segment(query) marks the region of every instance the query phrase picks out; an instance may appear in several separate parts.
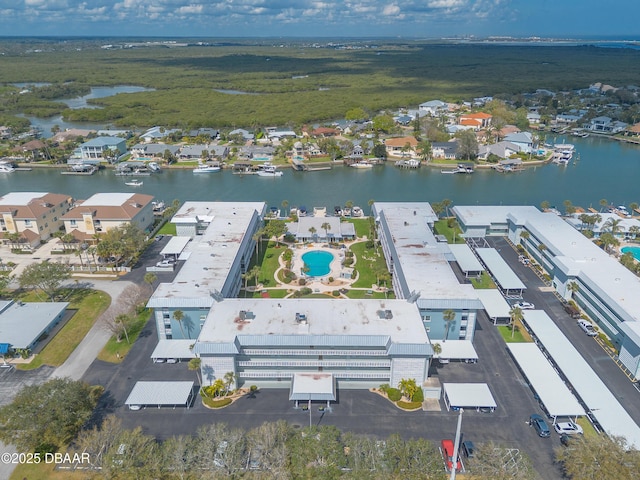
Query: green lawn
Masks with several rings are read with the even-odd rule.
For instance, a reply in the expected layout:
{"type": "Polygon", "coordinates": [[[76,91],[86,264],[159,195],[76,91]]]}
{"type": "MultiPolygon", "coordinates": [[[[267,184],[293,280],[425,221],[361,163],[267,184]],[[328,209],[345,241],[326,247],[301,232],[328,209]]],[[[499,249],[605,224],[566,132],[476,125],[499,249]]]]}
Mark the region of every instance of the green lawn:
{"type": "Polygon", "coordinates": [[[345,221],[354,224],[356,235],[359,238],[366,237],[364,236],[371,237],[371,227],[370,222],[368,218],[350,218],[343,220],[345,221]]]}
{"type": "MultiPolygon", "coordinates": [[[[59,367],[69,356],[82,340],[93,325],[100,314],[106,310],[111,302],[111,297],[104,292],[85,289],[66,289],[70,309],[77,309],[76,313],[34,359],[28,364],[18,364],[16,368],[27,370],[35,369],[44,364],[59,367]]],[[[22,301],[35,301],[35,295],[31,293],[20,297],[22,301]]]]}
{"type": "Polygon", "coordinates": [[[386,263],[380,246],[370,249],[365,247],[367,242],[361,242],[351,245],[350,249],[356,256],[357,260],[353,266],[358,272],[358,280],[352,286],[355,288],[369,288],[378,282],[375,274],[376,270],[387,271],[386,263]]]}
{"type": "Polygon", "coordinates": [[[524,328],[520,322],[516,322],[516,326],[515,331],[512,338],[512,328],[510,325],[500,326],[497,327],[501,335],[506,343],[516,343],[531,342],[533,341],[528,333],[524,328]]]}
{"type": "Polygon", "coordinates": [[[172,222],[166,222],[162,227],[157,233],[158,234],[175,236],[176,234],[176,225],[171,223],[172,222]]]}
{"type": "Polygon", "coordinates": [[[447,239],[447,243],[464,243],[463,239],[459,238],[459,235],[462,233],[459,227],[455,228],[456,238],[454,242],[454,229],[448,226],[448,220],[444,219],[436,221],[434,225],[434,229],[437,234],[444,235],[447,239]]]}
{"type": "MultiPolygon", "coordinates": [[[[267,291],[270,298],[284,298],[289,292],[285,289],[271,289],[267,291]]],[[[244,290],[240,290],[238,297],[241,298],[262,298],[262,294],[261,291],[257,291],[253,292],[244,290]]]]}
{"type": "Polygon", "coordinates": [[[143,328],[151,316],[151,309],[145,309],[142,313],[137,316],[132,326],[130,326],[128,332],[129,342],[128,344],[125,337],[118,343],[113,335],[97,357],[100,360],[113,363],[120,363],[127,355],[133,346],[143,328]]]}
{"type": "Polygon", "coordinates": [[[471,282],[475,289],[496,289],[497,287],[491,278],[486,272],[482,272],[482,273],[479,279],[475,278],[471,278],[471,282]]]}
{"type": "Polygon", "coordinates": [[[380,292],[372,292],[372,294],[368,294],[368,290],[349,290],[346,294],[347,297],[351,299],[394,299],[395,297],[394,293],[390,290],[387,294],[380,292]]]}

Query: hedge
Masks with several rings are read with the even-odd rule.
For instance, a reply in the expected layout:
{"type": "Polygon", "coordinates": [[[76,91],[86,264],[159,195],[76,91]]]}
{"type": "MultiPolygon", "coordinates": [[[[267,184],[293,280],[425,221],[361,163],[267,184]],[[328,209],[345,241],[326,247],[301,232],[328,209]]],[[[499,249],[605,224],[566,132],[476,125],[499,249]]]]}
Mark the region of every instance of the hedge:
{"type": "Polygon", "coordinates": [[[390,401],[396,402],[400,400],[402,398],[402,394],[398,389],[391,387],[392,388],[388,388],[386,392],[388,397],[390,401]]]}
{"type": "Polygon", "coordinates": [[[232,400],[229,398],[224,398],[220,400],[215,400],[211,398],[202,396],[202,399],[203,403],[207,406],[211,408],[220,408],[228,405],[232,403],[232,400]]]}
{"type": "Polygon", "coordinates": [[[415,410],[422,407],[422,402],[413,402],[397,401],[396,403],[398,407],[399,407],[406,410],[415,410]]]}
{"type": "Polygon", "coordinates": [[[424,396],[423,391],[420,387],[414,394],[412,398],[412,402],[416,402],[421,403],[424,401],[424,396]]]}

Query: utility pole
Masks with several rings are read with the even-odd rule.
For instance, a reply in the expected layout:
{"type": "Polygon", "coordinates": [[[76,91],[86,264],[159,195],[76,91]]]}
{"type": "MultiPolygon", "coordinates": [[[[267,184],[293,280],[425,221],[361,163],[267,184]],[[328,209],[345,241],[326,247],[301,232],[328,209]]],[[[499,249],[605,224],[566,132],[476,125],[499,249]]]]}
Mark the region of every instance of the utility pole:
{"type": "Polygon", "coordinates": [[[464,409],[460,408],[459,413],[457,424],[456,434],[454,443],[454,447],[450,480],[455,480],[457,468],[459,447],[461,434],[461,427],[463,410],[464,409]]]}

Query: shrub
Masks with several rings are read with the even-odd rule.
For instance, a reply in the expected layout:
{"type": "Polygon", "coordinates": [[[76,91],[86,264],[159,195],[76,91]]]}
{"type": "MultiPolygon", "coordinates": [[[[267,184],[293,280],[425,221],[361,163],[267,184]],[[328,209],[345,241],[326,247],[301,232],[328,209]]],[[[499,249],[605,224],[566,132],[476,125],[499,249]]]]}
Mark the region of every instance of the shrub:
{"type": "Polygon", "coordinates": [[[271,258],[273,257],[273,253],[271,252],[268,253],[264,256],[267,258],[271,258]]]}
{"type": "Polygon", "coordinates": [[[390,385],[389,384],[382,384],[379,386],[379,390],[385,394],[390,387],[390,385]]]}
{"type": "Polygon", "coordinates": [[[306,284],[306,279],[302,278],[298,280],[298,284],[301,286],[307,285],[306,284]]]}
{"type": "Polygon", "coordinates": [[[215,400],[211,398],[203,397],[202,400],[205,405],[211,408],[220,408],[228,405],[232,403],[232,400],[229,398],[224,398],[219,400],[215,400]]]}
{"type": "Polygon", "coordinates": [[[415,410],[422,407],[422,402],[415,402],[397,401],[397,406],[403,409],[408,410],[415,410]]]}
{"type": "Polygon", "coordinates": [[[340,295],[340,294],[339,290],[334,290],[332,293],[333,296],[335,297],[339,297],[340,295]]]}
{"type": "Polygon", "coordinates": [[[391,387],[386,390],[386,393],[389,399],[390,400],[396,402],[398,401],[402,398],[402,394],[398,389],[391,387]]]}
{"type": "Polygon", "coordinates": [[[420,387],[414,394],[412,398],[412,402],[422,403],[424,400],[424,396],[423,391],[420,387]]]}
{"type": "Polygon", "coordinates": [[[365,245],[367,249],[373,249],[375,244],[373,240],[367,240],[367,241],[365,245]]]}
{"type": "Polygon", "coordinates": [[[300,290],[301,295],[308,295],[314,292],[311,290],[313,289],[306,287],[301,289],[300,290]]]}
{"type": "Polygon", "coordinates": [[[524,248],[521,244],[517,244],[519,245],[516,245],[516,250],[520,253],[522,253],[526,250],[524,248]]]}
{"type": "Polygon", "coordinates": [[[274,248],[276,246],[276,242],[272,241],[269,241],[267,245],[268,248],[274,248]]]}
{"type": "Polygon", "coordinates": [[[250,388],[250,392],[256,392],[258,389],[257,385],[251,385],[250,388]]]}
{"type": "Polygon", "coordinates": [[[330,276],[328,279],[328,280],[330,283],[334,281],[334,278],[330,276]]]}
{"type": "Polygon", "coordinates": [[[353,258],[345,258],[344,263],[343,261],[344,266],[348,266],[347,267],[351,266],[354,262],[353,258]]]}
{"type": "Polygon", "coordinates": [[[354,269],[351,275],[351,279],[355,279],[357,276],[357,270],[354,269]]]}

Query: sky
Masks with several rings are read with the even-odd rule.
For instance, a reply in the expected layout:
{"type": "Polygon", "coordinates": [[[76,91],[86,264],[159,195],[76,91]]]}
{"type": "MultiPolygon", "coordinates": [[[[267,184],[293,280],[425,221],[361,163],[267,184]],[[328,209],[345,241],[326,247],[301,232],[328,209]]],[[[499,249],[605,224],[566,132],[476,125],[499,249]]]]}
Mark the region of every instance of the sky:
{"type": "Polygon", "coordinates": [[[404,37],[435,38],[473,35],[482,37],[491,36],[582,38],[597,36],[635,39],[640,37],[640,0],[493,0],[179,0],[0,0],[0,36],[120,36],[199,37],[404,37]]]}

